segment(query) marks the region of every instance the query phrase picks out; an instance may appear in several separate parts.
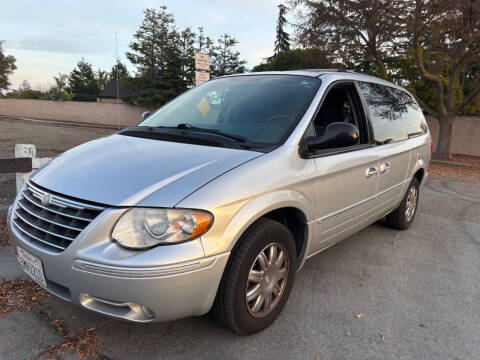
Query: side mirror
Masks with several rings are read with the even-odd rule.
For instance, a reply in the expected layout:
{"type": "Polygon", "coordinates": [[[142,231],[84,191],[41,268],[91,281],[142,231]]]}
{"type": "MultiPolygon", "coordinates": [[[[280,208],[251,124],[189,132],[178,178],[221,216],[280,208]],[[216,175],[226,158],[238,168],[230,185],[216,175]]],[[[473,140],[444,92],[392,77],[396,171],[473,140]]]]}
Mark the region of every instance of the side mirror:
{"type": "Polygon", "coordinates": [[[310,136],[304,141],[303,148],[308,152],[313,153],[319,150],[346,147],[355,145],[359,143],[359,131],[355,125],[343,122],[336,122],[328,125],[323,136],[310,136]]]}
{"type": "Polygon", "coordinates": [[[143,121],[147,119],[151,114],[151,112],[147,111],[146,111],[142,113],[141,117],[141,121],[143,121]]]}

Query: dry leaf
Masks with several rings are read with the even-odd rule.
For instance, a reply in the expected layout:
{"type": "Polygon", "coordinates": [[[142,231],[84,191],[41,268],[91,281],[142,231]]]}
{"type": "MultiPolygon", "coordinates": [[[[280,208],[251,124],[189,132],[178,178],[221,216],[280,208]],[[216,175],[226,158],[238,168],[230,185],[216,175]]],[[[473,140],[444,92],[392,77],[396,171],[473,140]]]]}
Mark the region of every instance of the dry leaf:
{"type": "Polygon", "coordinates": [[[362,318],[363,316],[363,315],[359,313],[354,315],[356,316],[355,317],[358,319],[362,318]]]}

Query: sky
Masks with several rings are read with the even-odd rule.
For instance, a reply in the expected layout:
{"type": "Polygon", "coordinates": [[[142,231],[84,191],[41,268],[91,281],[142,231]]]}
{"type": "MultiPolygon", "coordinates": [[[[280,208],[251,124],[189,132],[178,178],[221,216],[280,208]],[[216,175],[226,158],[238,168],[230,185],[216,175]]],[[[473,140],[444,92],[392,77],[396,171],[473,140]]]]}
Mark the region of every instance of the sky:
{"type": "Polygon", "coordinates": [[[53,77],[59,73],[69,73],[83,56],[95,69],[110,70],[115,62],[115,31],[118,35],[118,53],[120,60],[133,70],[125,55],[133,35],[143,19],[142,10],[147,7],[167,6],[169,12],[173,13],[178,28],[203,26],[205,34],[216,39],[223,33],[227,32],[239,40],[237,48],[249,68],[259,64],[263,58],[272,55],[274,45],[276,21],[278,12],[277,6],[282,0],[165,0],[161,1],[143,0],[56,0],[17,0],[3,2],[0,17],[0,40],[4,40],[5,53],[16,57],[17,69],[10,78],[13,88],[17,88],[23,80],[27,80],[33,88],[42,89],[48,88],[53,82],[53,77]]]}

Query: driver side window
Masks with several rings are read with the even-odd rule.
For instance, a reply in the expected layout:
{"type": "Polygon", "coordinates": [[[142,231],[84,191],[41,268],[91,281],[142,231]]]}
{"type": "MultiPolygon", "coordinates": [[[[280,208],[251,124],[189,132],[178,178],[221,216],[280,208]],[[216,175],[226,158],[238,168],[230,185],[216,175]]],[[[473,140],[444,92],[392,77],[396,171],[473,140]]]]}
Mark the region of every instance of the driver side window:
{"type": "Polygon", "coordinates": [[[358,96],[354,84],[341,84],[331,88],[325,98],[313,122],[313,126],[316,136],[323,136],[328,125],[338,122],[349,123],[357,127],[359,131],[360,137],[359,144],[365,144],[369,142],[368,137],[368,132],[363,114],[361,110],[359,97],[358,96]]]}

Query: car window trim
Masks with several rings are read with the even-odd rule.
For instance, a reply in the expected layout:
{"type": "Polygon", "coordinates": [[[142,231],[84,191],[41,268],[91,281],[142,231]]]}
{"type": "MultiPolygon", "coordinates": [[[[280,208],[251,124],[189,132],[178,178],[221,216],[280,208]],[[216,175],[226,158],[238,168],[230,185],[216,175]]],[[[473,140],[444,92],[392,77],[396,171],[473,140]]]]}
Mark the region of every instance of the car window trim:
{"type": "Polygon", "coordinates": [[[306,159],[310,159],[323,157],[341,154],[365,149],[374,147],[375,146],[369,143],[367,144],[360,144],[351,146],[332,149],[329,149],[319,150],[313,153],[309,153],[305,154],[302,155],[302,158],[306,159]]]}
{"type": "Polygon", "coordinates": [[[376,146],[373,127],[373,119],[371,116],[368,106],[359,86],[359,81],[354,81],[354,85],[357,92],[357,95],[359,98],[366,124],[369,138],[369,141],[372,146],[376,146]]]}
{"type": "MultiPolygon", "coordinates": [[[[355,80],[343,79],[331,82],[325,90],[319,103],[314,113],[311,118],[307,127],[299,143],[298,142],[299,153],[302,158],[309,159],[339,154],[369,148],[375,146],[374,142],[373,133],[371,133],[369,119],[365,113],[365,106],[364,99],[362,98],[355,80]],[[301,145],[307,136],[310,127],[314,126],[313,123],[323,104],[326,97],[332,88],[340,84],[353,85],[356,91],[360,101],[356,105],[363,108],[363,116],[364,115],[360,121],[365,121],[367,129],[368,142],[364,144],[360,144],[344,148],[320,150],[314,153],[308,153],[306,154],[301,152],[301,145]]],[[[362,113],[361,109],[359,113],[362,113]]]]}

